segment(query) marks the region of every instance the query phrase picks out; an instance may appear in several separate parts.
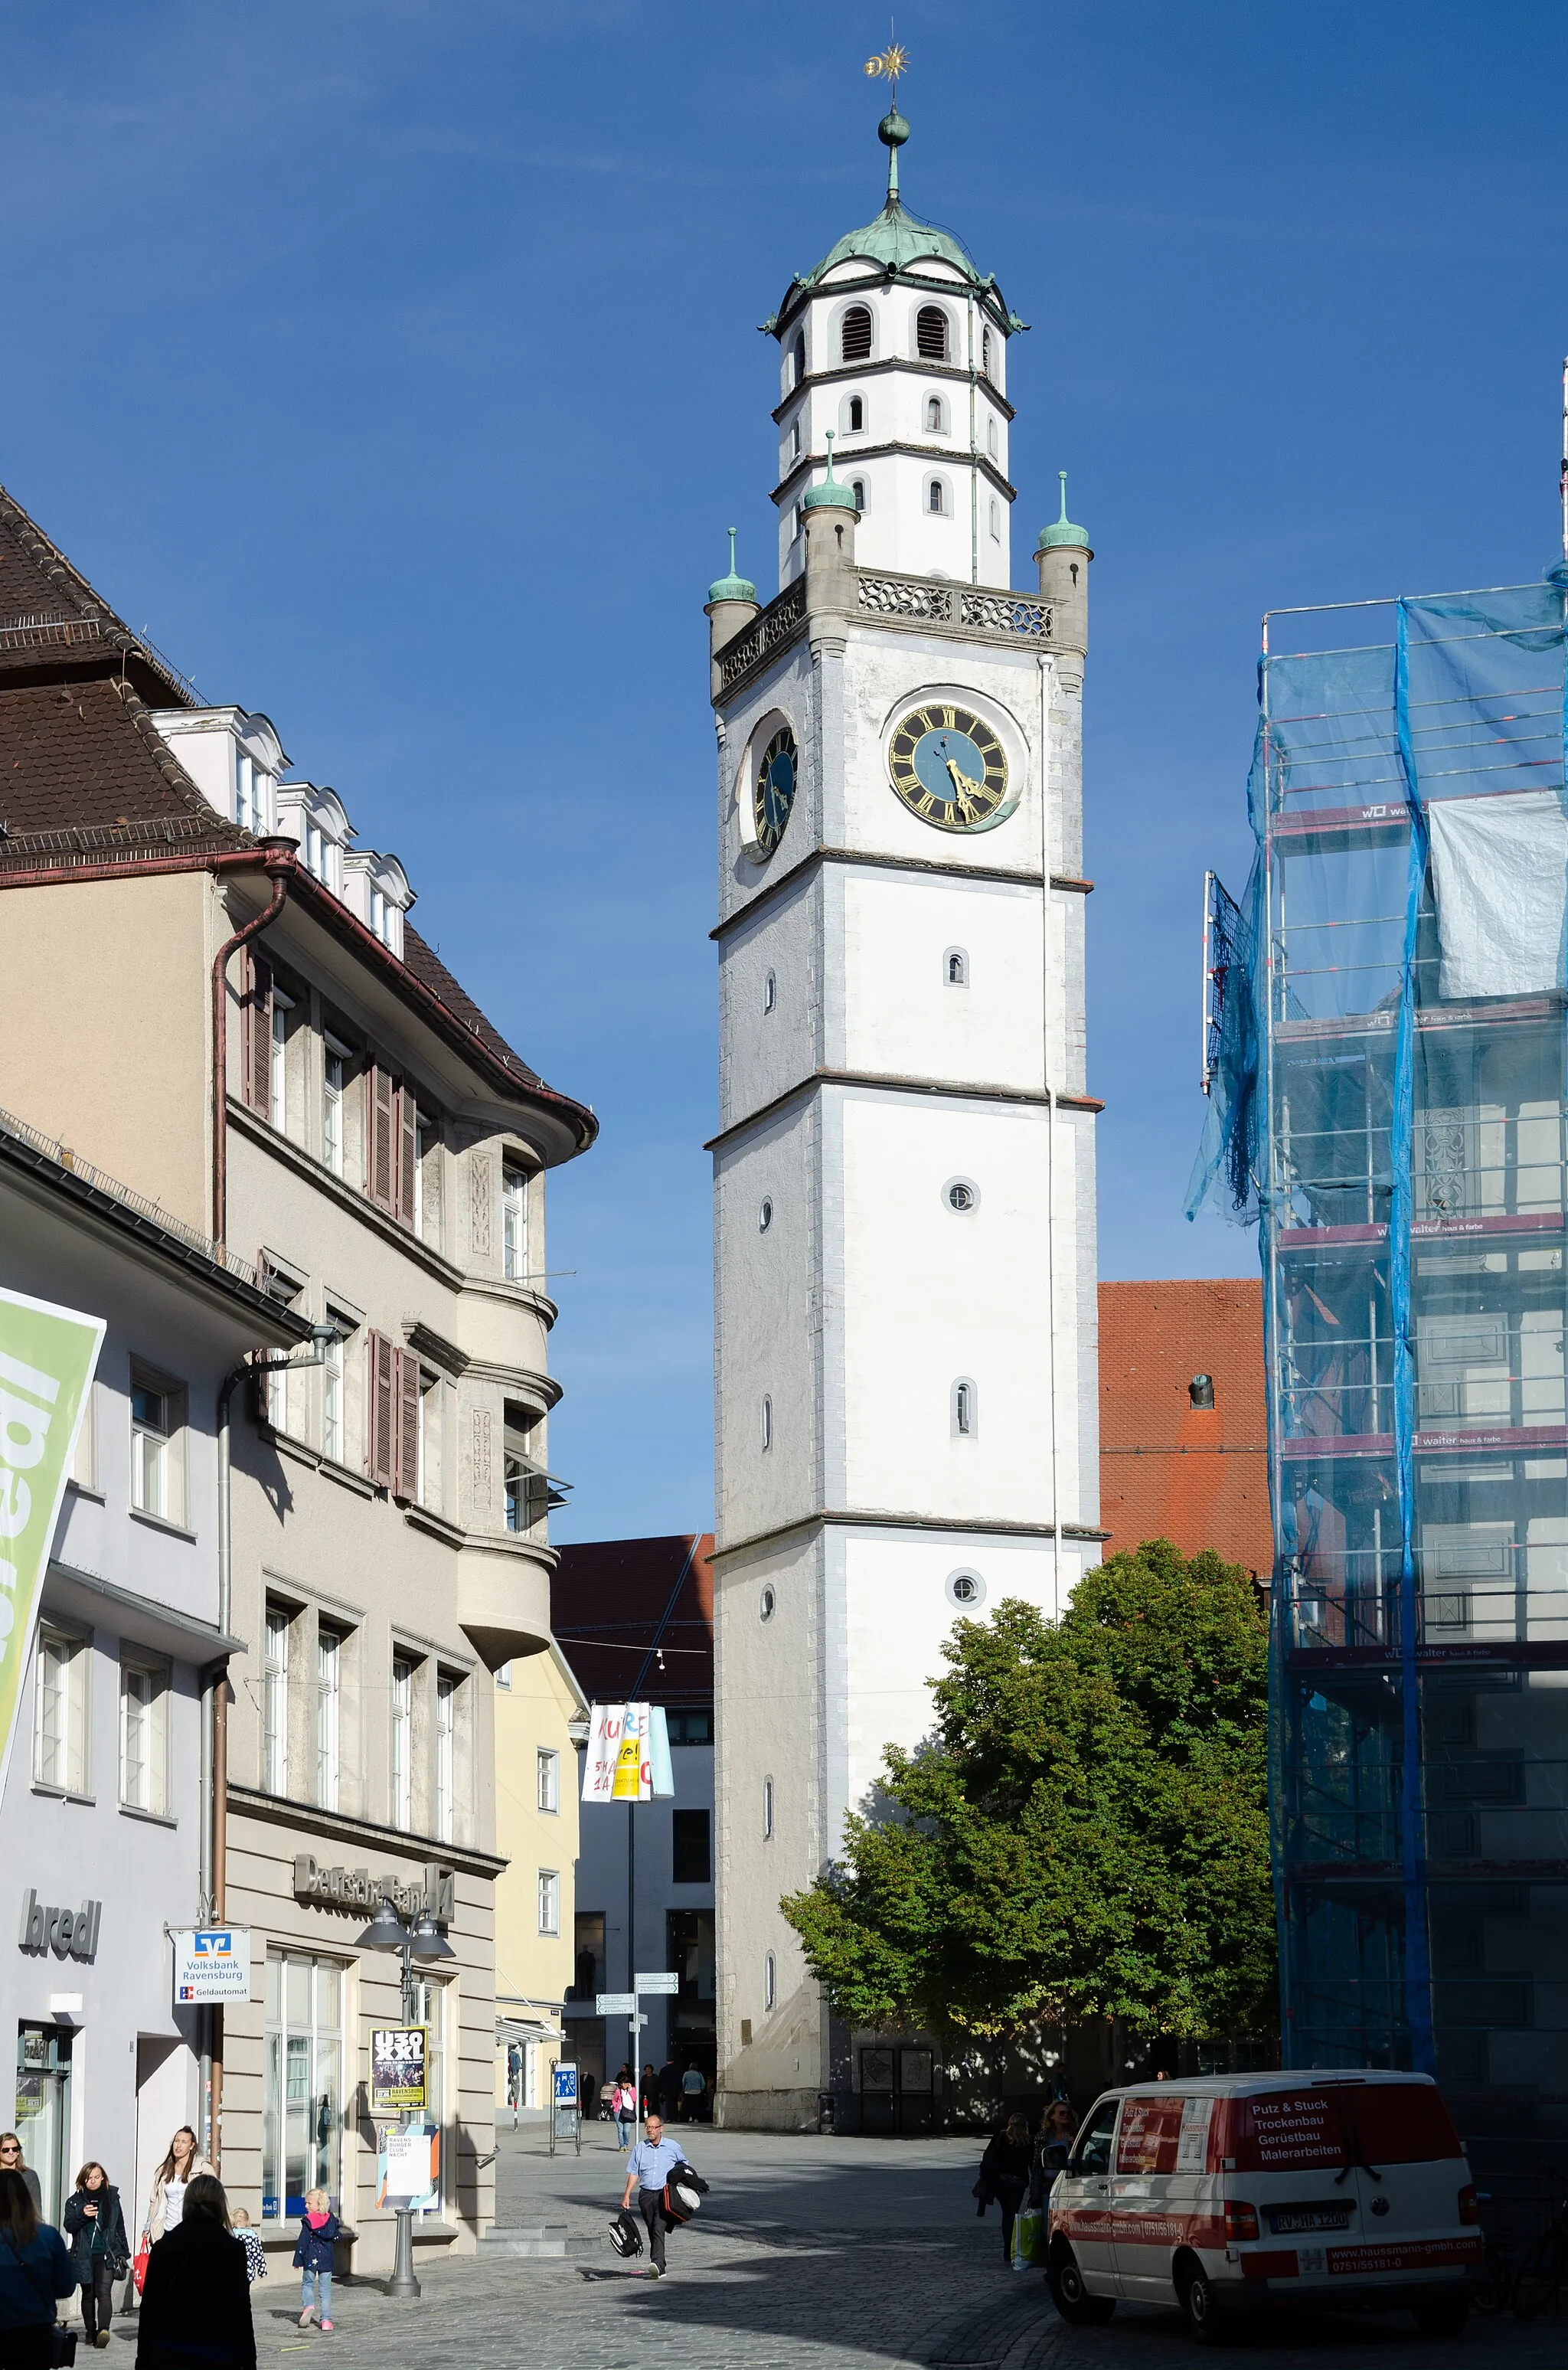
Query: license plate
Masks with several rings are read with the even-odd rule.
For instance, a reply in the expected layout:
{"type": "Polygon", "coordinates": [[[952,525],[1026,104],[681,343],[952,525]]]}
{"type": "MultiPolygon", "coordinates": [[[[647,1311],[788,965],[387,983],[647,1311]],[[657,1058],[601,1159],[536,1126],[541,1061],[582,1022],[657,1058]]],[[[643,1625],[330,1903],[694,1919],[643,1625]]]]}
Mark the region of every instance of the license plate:
{"type": "Polygon", "coordinates": [[[1315,2231],[1344,2231],[1349,2227],[1350,2204],[1331,2203],[1270,2211],[1268,2217],[1271,2233],[1277,2235],[1315,2231]]]}

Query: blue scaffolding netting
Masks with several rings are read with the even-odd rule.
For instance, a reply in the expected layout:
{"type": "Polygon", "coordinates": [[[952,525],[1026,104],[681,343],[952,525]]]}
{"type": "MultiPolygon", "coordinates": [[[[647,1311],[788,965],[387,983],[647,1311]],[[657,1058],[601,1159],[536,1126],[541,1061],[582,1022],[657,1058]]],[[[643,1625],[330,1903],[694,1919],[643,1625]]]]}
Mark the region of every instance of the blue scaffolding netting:
{"type": "Polygon", "coordinates": [[[1264,653],[1249,805],[1257,855],[1241,901],[1212,884],[1207,925],[1209,1110],[1187,1201],[1257,1227],[1264,1271],[1274,1571],[1271,1778],[1287,2065],[1401,2065],[1439,2074],[1480,2146],[1560,2150],[1568,2135],[1568,1431],[1563,1361],[1568,824],[1564,771],[1564,577],[1534,585],[1283,615],[1270,627],[1322,647],[1264,653]]]}

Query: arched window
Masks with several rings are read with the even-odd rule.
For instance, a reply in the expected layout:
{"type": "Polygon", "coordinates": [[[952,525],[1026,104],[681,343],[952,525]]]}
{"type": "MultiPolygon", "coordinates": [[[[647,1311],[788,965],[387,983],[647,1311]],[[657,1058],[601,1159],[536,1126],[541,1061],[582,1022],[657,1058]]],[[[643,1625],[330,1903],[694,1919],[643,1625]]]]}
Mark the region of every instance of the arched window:
{"type": "Polygon", "coordinates": [[[773,1437],[773,1413],[772,1397],[765,1394],[761,1401],[761,1445],[765,1452],[772,1448],[773,1437]]]}
{"type": "Polygon", "coordinates": [[[990,453],[993,458],[1000,458],[1000,440],[997,421],[993,415],[988,422],[988,444],[990,453]]]}
{"type": "Polygon", "coordinates": [[[866,507],[865,491],[865,480],[856,477],[850,481],[852,490],[853,494],[857,512],[864,514],[866,507]]]}
{"type": "Polygon", "coordinates": [[[765,2011],[772,2013],[776,2006],[776,1967],[774,1954],[771,1951],[764,1953],[763,1967],[763,2003],[765,2011]]]}
{"type": "Polygon", "coordinates": [[[862,304],[849,307],[842,317],[841,328],[841,358],[846,363],[870,359],[872,351],[873,322],[870,309],[862,304]]]}
{"type": "Polygon", "coordinates": [[[944,432],[944,420],[943,401],[939,396],[932,395],[927,397],[925,425],[928,433],[935,434],[944,432]]]}
{"type": "Polygon", "coordinates": [[[951,1396],[951,1427],[955,1438],[972,1438],[978,1434],[978,1392],[972,1378],[961,1377],[953,1383],[951,1396]]]}
{"type": "Polygon", "coordinates": [[[774,1781],[771,1776],[766,1776],[762,1782],[762,1835],[765,1839],[772,1839],[774,1833],[774,1781]]]}
{"type": "Polygon", "coordinates": [[[955,947],[947,949],[944,958],[945,982],[952,986],[967,986],[968,983],[968,960],[965,949],[955,947]]]}
{"type": "Polygon", "coordinates": [[[805,378],[807,371],[807,351],[805,336],[803,330],[795,339],[793,351],[794,371],[794,383],[797,387],[805,378]]]}
{"type": "Polygon", "coordinates": [[[775,972],[770,968],[765,973],[763,986],[762,1007],[764,1015],[771,1014],[775,1007],[777,988],[775,972]]]}
{"type": "Polygon", "coordinates": [[[981,344],[981,370],[989,378],[990,374],[992,360],[992,333],[988,326],[982,328],[981,344]]]}
{"type": "Polygon", "coordinates": [[[863,397],[857,395],[850,397],[848,405],[847,431],[853,433],[863,432],[864,424],[864,406],[863,397]]]}
{"type": "Polygon", "coordinates": [[[920,358],[944,361],[948,358],[948,318],[941,307],[927,305],[919,309],[916,320],[916,335],[917,353],[920,358]]]}
{"type": "Polygon", "coordinates": [[[791,458],[798,458],[801,451],[801,423],[798,416],[791,426],[791,458]]]}
{"type": "Polygon", "coordinates": [[[1001,515],[999,502],[993,498],[990,503],[989,523],[991,539],[1001,541],[1001,515]]]}
{"type": "Polygon", "coordinates": [[[931,515],[946,515],[946,504],[944,486],[942,480],[933,477],[929,481],[927,490],[927,509],[931,515]]]}

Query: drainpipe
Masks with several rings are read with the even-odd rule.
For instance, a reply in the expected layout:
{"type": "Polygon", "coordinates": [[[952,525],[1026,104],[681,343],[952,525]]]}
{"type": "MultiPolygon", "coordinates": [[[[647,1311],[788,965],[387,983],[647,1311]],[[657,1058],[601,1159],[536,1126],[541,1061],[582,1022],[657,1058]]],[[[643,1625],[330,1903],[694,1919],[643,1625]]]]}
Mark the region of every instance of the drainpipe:
{"type": "MultiPolygon", "coordinates": [[[[289,872],[287,864],[273,858],[266,867],[274,885],[271,902],[265,911],[233,934],[219,949],[212,962],[212,1034],[213,1054],[212,1090],[212,1238],[221,1249],[226,1246],[226,1113],[227,964],[233,953],[269,926],[280,915],[288,892],[289,872]]],[[[292,858],[297,843],[291,839],[262,842],[263,846],[286,851],[292,858]]]]}
{"type": "MultiPolygon", "coordinates": [[[[231,1405],[235,1390],[246,1379],[276,1371],[300,1371],[324,1363],[327,1344],[338,1335],[335,1325],[320,1324],[312,1327],[313,1347],[308,1356],[254,1360],[239,1364],[225,1376],[217,1395],[218,1497],[217,1501],[218,1621],[221,1634],[229,1635],[232,1609],[231,1405]]],[[[232,1698],[226,1659],[212,1668],[203,1760],[209,1789],[209,1817],[203,1822],[207,1861],[208,1917],[218,1926],[226,1921],[226,1803],[229,1708],[232,1698]]],[[[222,2176],[221,2119],[223,2079],[223,2010],[219,2005],[206,2010],[208,2021],[203,2072],[203,2094],[207,2100],[206,2153],[222,2176]]],[[[280,882],[273,908],[280,904],[285,883],[280,882]]],[[[221,991],[223,972],[214,967],[221,991]]]]}

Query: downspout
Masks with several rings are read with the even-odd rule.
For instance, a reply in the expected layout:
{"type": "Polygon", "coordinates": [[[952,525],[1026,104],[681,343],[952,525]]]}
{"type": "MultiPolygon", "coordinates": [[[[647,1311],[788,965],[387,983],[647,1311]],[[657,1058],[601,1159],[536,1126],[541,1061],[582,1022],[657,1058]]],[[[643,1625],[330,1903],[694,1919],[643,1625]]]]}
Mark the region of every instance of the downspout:
{"type": "MultiPolygon", "coordinates": [[[[288,871],[280,864],[275,870],[270,863],[268,869],[274,881],[271,902],[263,913],[232,934],[213,958],[212,975],[212,1238],[221,1250],[226,1246],[226,1117],[227,964],[233,953],[278,919],[288,893],[288,871]]],[[[294,842],[286,842],[292,857],[294,842]]]]}
{"type": "Polygon", "coordinates": [[[1050,901],[1047,661],[1043,653],[1037,654],[1039,695],[1039,778],[1041,829],[1043,1085],[1046,1099],[1047,1173],[1046,1209],[1049,1415],[1049,1460],[1052,1520],[1053,1618],[1059,1622],[1061,1615],[1061,1511],[1059,1483],[1056,1294],[1055,1285],[1055,1126],[1057,1098],[1053,1084],[1050,1042],[1050,901]]]}

